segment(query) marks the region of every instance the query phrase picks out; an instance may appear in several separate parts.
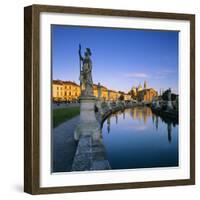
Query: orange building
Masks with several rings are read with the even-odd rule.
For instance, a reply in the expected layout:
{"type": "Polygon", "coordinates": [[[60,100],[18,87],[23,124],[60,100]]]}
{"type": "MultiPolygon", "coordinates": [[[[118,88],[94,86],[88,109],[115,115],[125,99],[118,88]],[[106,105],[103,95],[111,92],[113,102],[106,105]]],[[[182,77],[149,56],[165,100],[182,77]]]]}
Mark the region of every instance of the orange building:
{"type": "Polygon", "coordinates": [[[52,92],[53,100],[56,101],[71,101],[78,100],[78,99],[80,95],[80,86],[74,82],[70,81],[53,80],[52,92]]]}
{"type": "Polygon", "coordinates": [[[109,90],[109,100],[115,101],[118,100],[119,96],[119,93],[118,92],[113,90],[109,90]]]}
{"type": "Polygon", "coordinates": [[[108,90],[105,86],[101,86],[101,98],[104,100],[108,100],[108,90]]]}
{"type": "Polygon", "coordinates": [[[150,102],[158,95],[156,91],[152,88],[148,88],[150,89],[144,89],[138,92],[137,97],[138,101],[141,101],[150,102]]]}

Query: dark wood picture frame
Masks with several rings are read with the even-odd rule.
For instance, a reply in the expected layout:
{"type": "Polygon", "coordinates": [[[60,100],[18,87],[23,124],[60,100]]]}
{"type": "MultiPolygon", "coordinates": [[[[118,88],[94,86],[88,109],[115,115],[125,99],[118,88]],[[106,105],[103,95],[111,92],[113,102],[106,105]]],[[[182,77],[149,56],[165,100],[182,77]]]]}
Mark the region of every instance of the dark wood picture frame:
{"type": "Polygon", "coordinates": [[[24,171],[24,191],[31,194],[61,193],[66,192],[99,191],[98,190],[124,189],[133,188],[156,187],[166,186],[187,185],[195,184],[195,16],[191,14],[184,14],[138,11],[117,10],[89,8],[71,7],[40,5],[33,5],[31,6],[25,7],[24,12],[24,96],[24,171]],[[40,163],[40,151],[39,147],[40,141],[39,137],[40,117],[40,105],[39,101],[40,89],[40,56],[39,47],[40,35],[39,37],[40,29],[40,12],[66,13],[87,14],[93,15],[110,16],[139,17],[142,18],[167,19],[171,19],[186,20],[190,22],[190,178],[188,179],[178,180],[141,182],[123,183],[104,184],[96,185],[87,185],[59,187],[40,188],[40,171],[39,167],[40,163]]]}

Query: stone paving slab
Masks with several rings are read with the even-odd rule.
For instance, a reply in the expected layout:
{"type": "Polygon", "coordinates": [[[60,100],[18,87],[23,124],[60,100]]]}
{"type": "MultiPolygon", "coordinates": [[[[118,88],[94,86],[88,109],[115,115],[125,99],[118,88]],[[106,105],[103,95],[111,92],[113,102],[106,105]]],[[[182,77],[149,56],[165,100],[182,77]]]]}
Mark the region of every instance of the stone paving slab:
{"type": "Polygon", "coordinates": [[[74,131],[76,127],[80,120],[80,116],[77,116],[61,124],[57,127],[53,129],[52,136],[52,142],[53,164],[53,172],[62,172],[71,171],[73,161],[76,151],[77,146],[77,142],[74,139],[74,131]]]}

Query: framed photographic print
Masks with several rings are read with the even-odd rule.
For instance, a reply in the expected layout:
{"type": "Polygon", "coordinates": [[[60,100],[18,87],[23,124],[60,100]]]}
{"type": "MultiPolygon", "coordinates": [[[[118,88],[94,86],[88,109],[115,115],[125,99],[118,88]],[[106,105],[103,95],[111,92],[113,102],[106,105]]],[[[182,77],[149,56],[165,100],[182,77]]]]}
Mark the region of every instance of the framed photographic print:
{"type": "Polygon", "coordinates": [[[32,5],[24,9],[24,88],[25,94],[24,117],[24,191],[33,194],[71,192],[165,186],[190,185],[195,183],[195,16],[191,14],[169,13],[71,7],[40,5],[32,5]]]}

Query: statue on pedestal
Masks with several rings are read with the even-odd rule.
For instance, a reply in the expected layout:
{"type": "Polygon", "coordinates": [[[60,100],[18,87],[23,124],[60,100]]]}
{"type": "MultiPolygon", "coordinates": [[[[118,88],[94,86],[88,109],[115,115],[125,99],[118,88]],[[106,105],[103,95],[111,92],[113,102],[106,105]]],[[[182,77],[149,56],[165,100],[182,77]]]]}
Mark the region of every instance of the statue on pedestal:
{"type": "Polygon", "coordinates": [[[171,88],[169,88],[168,91],[167,95],[168,97],[168,101],[171,101],[171,88]]]}
{"type": "Polygon", "coordinates": [[[170,87],[167,91],[167,108],[168,110],[172,110],[173,108],[171,98],[171,89],[170,87]]]}
{"type": "Polygon", "coordinates": [[[82,57],[81,52],[81,45],[79,45],[79,49],[80,67],[80,77],[81,95],[84,96],[93,96],[93,88],[92,71],[92,61],[90,57],[92,54],[90,48],[86,48],[85,54],[85,57],[82,57]]]}
{"type": "Polygon", "coordinates": [[[93,140],[101,140],[101,132],[100,125],[96,118],[95,109],[96,98],[93,94],[93,90],[92,69],[92,62],[90,56],[91,56],[91,52],[89,48],[88,49],[87,47],[84,55],[86,56],[82,57],[81,52],[81,45],[79,45],[79,49],[80,67],[80,85],[81,89],[80,104],[80,120],[79,125],[78,123],[74,132],[74,136],[75,140],[79,140],[81,136],[91,136],[93,140]]]}

